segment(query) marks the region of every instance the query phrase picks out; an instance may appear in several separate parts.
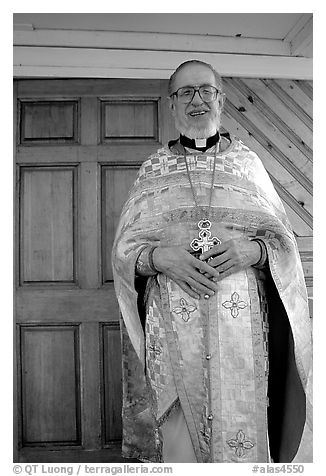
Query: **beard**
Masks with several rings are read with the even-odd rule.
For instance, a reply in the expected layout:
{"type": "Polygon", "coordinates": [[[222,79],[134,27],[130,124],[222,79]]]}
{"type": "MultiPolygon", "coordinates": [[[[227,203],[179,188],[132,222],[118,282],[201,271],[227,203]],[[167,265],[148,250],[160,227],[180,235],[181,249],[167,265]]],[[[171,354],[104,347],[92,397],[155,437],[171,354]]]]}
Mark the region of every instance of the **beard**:
{"type": "Polygon", "coordinates": [[[214,120],[210,120],[208,124],[200,126],[201,125],[194,125],[187,123],[188,121],[181,120],[176,115],[175,120],[175,126],[178,131],[183,135],[191,139],[206,139],[216,134],[219,129],[221,124],[220,115],[217,115],[214,120]]]}
{"type": "Polygon", "coordinates": [[[177,128],[181,134],[191,139],[205,139],[212,136],[216,134],[218,127],[215,125],[210,125],[206,127],[202,127],[190,126],[188,128],[184,127],[177,128]]]}

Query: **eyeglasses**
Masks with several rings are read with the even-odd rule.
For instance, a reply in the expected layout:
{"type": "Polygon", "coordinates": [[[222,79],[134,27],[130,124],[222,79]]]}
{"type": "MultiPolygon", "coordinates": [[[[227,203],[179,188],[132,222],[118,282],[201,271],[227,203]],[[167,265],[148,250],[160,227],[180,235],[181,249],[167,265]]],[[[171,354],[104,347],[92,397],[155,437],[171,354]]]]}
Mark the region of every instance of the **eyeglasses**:
{"type": "Polygon", "coordinates": [[[175,95],[180,103],[186,104],[191,102],[194,98],[196,91],[204,102],[210,102],[214,101],[217,97],[219,91],[213,86],[209,85],[203,85],[199,87],[186,86],[178,89],[178,90],[171,94],[170,98],[175,95]]]}

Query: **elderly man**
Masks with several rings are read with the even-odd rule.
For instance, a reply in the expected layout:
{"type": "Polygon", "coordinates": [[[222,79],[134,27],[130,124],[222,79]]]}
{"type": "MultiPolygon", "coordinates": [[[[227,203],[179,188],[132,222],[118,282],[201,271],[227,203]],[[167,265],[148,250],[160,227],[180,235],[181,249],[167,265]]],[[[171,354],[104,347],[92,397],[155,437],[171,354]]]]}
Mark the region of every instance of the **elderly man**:
{"type": "Polygon", "coordinates": [[[295,239],[281,203],[259,158],[237,138],[219,132],[224,98],[221,78],[211,65],[193,60],[181,64],[170,78],[169,87],[170,108],[180,136],[143,163],[122,212],[112,253],[116,292],[122,316],[123,380],[123,455],[146,461],[179,462],[311,462],[311,406],[309,392],[311,334],[304,278],[295,239]]]}

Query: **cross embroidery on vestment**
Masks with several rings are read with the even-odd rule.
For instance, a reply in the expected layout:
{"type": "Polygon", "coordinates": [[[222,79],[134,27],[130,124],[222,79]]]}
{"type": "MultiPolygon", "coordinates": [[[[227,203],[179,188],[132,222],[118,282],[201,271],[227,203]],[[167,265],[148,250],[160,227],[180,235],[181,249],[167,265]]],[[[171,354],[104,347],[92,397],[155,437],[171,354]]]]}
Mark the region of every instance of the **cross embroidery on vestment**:
{"type": "Polygon", "coordinates": [[[249,439],[246,439],[246,436],[244,432],[240,429],[237,433],[235,439],[231,439],[227,441],[228,446],[236,451],[235,452],[235,453],[237,457],[241,458],[245,456],[247,451],[251,450],[254,446],[254,442],[253,444],[249,439]]]}
{"type": "Polygon", "coordinates": [[[222,304],[224,308],[229,309],[230,309],[232,317],[235,318],[239,315],[239,309],[244,309],[248,305],[245,301],[240,301],[240,297],[238,293],[237,292],[233,292],[231,296],[231,300],[230,301],[226,301],[222,304]]]}
{"type": "Polygon", "coordinates": [[[197,308],[197,307],[193,305],[188,303],[184,298],[181,298],[180,301],[180,307],[173,308],[172,311],[176,313],[176,314],[180,314],[183,320],[183,321],[188,322],[188,321],[190,318],[190,313],[194,312],[197,308]]]}

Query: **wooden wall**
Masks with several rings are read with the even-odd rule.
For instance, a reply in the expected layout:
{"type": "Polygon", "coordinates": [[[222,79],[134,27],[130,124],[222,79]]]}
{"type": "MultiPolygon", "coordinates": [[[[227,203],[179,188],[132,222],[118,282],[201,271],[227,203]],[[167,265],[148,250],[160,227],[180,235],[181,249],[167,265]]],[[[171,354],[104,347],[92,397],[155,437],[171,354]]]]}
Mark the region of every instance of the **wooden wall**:
{"type": "Polygon", "coordinates": [[[311,299],[313,290],[312,247],[313,207],[312,193],[313,187],[312,134],[313,90],[311,81],[277,79],[229,78],[224,78],[225,92],[227,98],[222,123],[225,129],[231,132],[240,138],[259,155],[273,182],[276,189],[282,200],[296,236],[304,269],[308,294],[311,299]]]}

